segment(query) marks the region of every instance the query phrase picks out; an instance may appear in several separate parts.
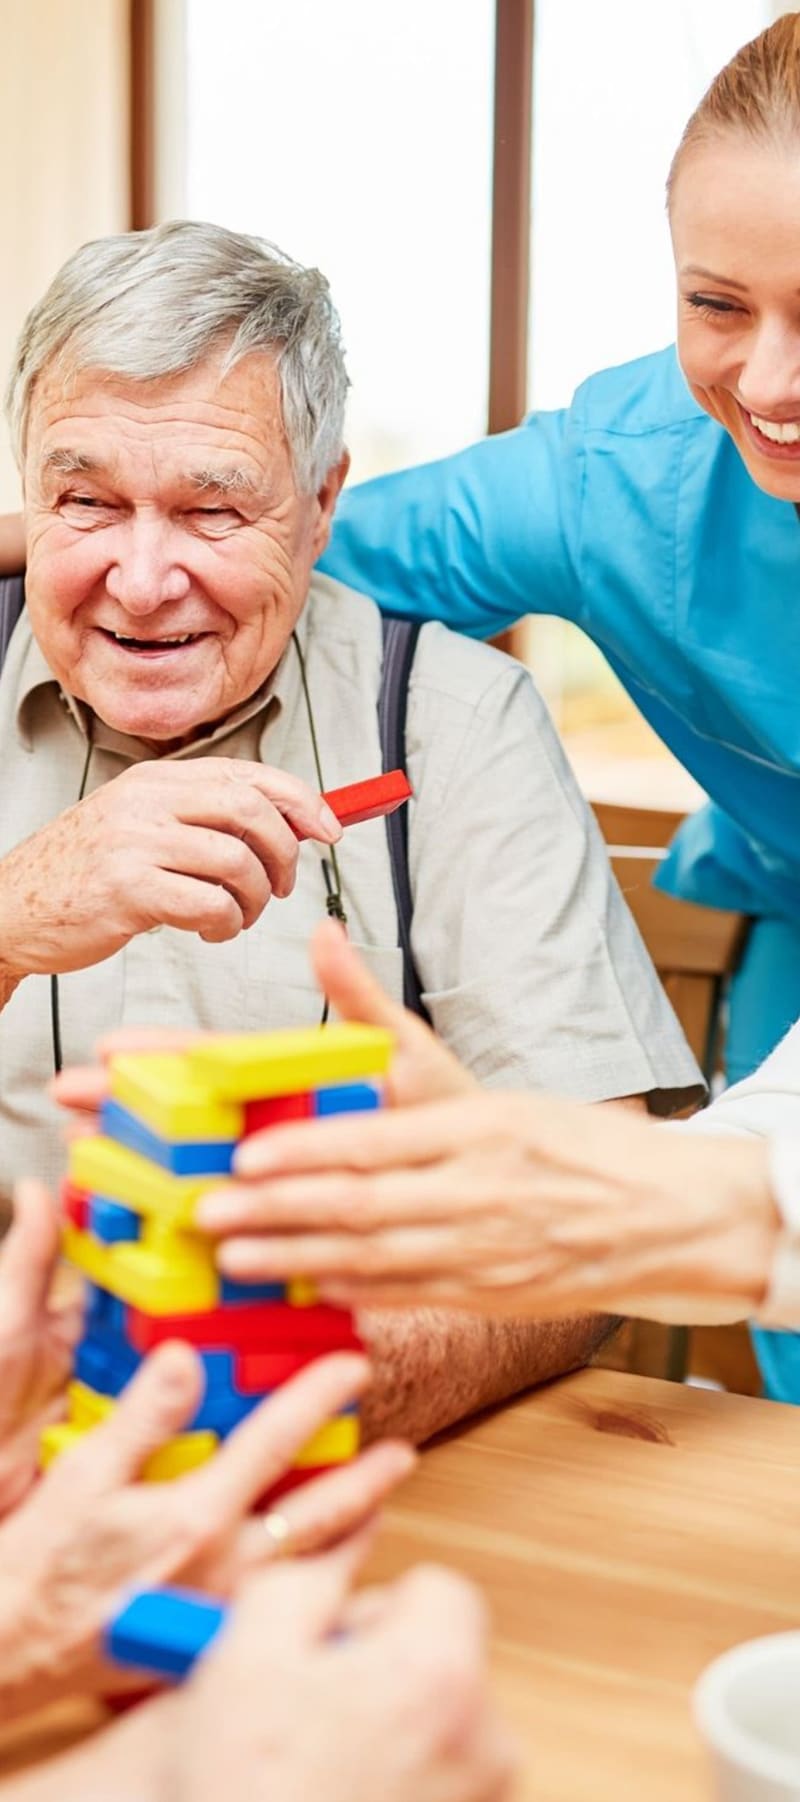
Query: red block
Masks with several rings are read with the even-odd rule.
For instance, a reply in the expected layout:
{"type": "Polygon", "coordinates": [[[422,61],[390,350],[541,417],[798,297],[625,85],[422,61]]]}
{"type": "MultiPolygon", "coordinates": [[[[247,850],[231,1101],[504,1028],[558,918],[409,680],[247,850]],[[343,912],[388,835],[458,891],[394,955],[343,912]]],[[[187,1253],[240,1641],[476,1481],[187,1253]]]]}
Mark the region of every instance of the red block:
{"type": "MultiPolygon", "coordinates": [[[[272,1352],[250,1351],[234,1354],[234,1388],[239,1395],[263,1394],[281,1386],[320,1355],[315,1351],[284,1351],[272,1352]]],[[[339,1346],[333,1349],[351,1349],[350,1344],[343,1348],[339,1346]]]]}
{"type": "Polygon", "coordinates": [[[247,1102],[244,1107],[244,1131],[241,1137],[246,1137],[263,1129],[290,1121],[312,1118],[314,1110],[314,1097],[312,1092],[274,1097],[247,1102]]]}
{"type": "MultiPolygon", "coordinates": [[[[344,828],[390,814],[412,797],[412,790],[404,771],[398,769],[367,780],[323,793],[323,797],[344,828]]],[[[301,840],[306,834],[298,831],[297,836],[301,840]]]]}
{"type": "Polygon", "coordinates": [[[279,1303],[262,1302],[219,1308],[207,1312],[152,1316],[132,1307],[126,1309],[126,1334],[132,1347],[143,1355],[168,1339],[181,1339],[201,1350],[229,1350],[235,1353],[256,1352],[305,1353],[307,1357],[334,1350],[362,1349],[349,1310],[320,1305],[298,1308],[279,1303]]]}
{"type": "Polygon", "coordinates": [[[302,1485],[324,1474],[327,1470],[344,1468],[343,1463],[318,1467],[307,1467],[289,1470],[266,1492],[255,1502],[254,1513],[264,1513],[269,1511],[280,1497],[302,1485]]]}
{"type": "Polygon", "coordinates": [[[90,1231],[90,1195],[65,1179],[61,1185],[60,1194],[61,1208],[64,1218],[81,1231],[90,1231]]]}

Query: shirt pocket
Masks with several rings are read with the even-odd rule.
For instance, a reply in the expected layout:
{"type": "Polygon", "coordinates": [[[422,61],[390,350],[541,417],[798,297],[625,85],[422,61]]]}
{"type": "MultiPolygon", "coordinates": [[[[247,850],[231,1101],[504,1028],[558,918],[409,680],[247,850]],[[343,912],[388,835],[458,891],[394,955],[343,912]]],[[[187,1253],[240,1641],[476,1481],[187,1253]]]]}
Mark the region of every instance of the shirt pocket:
{"type": "MultiPolygon", "coordinates": [[[[308,940],[270,933],[267,941],[259,943],[252,932],[242,935],[246,970],[243,1017],[239,1022],[227,1022],[227,1030],[252,1030],[263,1031],[314,1025],[321,1021],[324,999],[313,971],[308,940]]],[[[403,962],[400,947],[369,944],[351,938],[354,948],[385,991],[395,1000],[403,1000],[403,962]]]]}

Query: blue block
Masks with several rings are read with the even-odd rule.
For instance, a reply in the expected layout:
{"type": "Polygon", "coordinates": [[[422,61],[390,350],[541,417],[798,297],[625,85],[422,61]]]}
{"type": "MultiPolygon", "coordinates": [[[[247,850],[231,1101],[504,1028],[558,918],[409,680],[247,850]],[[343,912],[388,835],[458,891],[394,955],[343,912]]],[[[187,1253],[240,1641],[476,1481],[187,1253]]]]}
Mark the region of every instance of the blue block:
{"type": "Polygon", "coordinates": [[[108,1396],[117,1397],[134,1374],[141,1360],[135,1350],[112,1350],[108,1344],[87,1338],[79,1346],[76,1353],[74,1368],[74,1376],[96,1391],[108,1396]]]}
{"type": "Polygon", "coordinates": [[[373,1111],[381,1107],[382,1093],[379,1085],[363,1082],[339,1085],[332,1085],[318,1089],[314,1096],[314,1114],[318,1117],[357,1112],[373,1111]]]}
{"type": "Polygon", "coordinates": [[[141,1232],[141,1219],[133,1210],[105,1198],[97,1196],[90,1196],[88,1230],[98,1239],[107,1244],[138,1242],[141,1232]]]}
{"type": "Polygon", "coordinates": [[[175,1678],[186,1675],[223,1626],[228,1611],[198,1592],[167,1587],[137,1593],[106,1627],[103,1645],[108,1656],[119,1665],[175,1678]]]}
{"type": "Polygon", "coordinates": [[[232,1160],[237,1141],[171,1142],[163,1139],[117,1102],[107,1099],[100,1109],[100,1132],[177,1176],[227,1174],[232,1170],[232,1160]]]}
{"type": "Polygon", "coordinates": [[[242,1304],[260,1301],[283,1301],[286,1297],[286,1285],[281,1282],[243,1283],[222,1277],[220,1291],[220,1305],[242,1304]]]}
{"type": "Polygon", "coordinates": [[[209,1393],[199,1408],[191,1424],[191,1430],[210,1430],[225,1439],[265,1397],[258,1395],[241,1396],[232,1391],[226,1396],[217,1391],[209,1393]]]}
{"type": "Polygon", "coordinates": [[[92,1283],[86,1285],[86,1304],[85,1331],[87,1335],[108,1339],[128,1345],[126,1326],[126,1305],[116,1296],[92,1283]]]}

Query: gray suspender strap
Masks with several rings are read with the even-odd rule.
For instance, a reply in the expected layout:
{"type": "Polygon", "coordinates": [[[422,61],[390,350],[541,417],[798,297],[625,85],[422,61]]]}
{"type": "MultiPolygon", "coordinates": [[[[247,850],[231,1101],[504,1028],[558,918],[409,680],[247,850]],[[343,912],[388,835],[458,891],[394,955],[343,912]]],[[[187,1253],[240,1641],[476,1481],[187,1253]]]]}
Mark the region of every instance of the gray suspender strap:
{"type": "Polygon", "coordinates": [[[20,575],[0,579],[0,671],[3,665],[12,634],[23,610],[25,598],[24,577],[20,575]]]}
{"type": "MultiPolygon", "coordinates": [[[[378,701],[378,718],[383,770],[406,769],[406,718],[409,683],[421,622],[383,617],[383,669],[378,701]]],[[[406,1007],[426,1020],[430,1018],[422,998],[422,991],[415,965],[411,942],[413,903],[409,870],[408,835],[408,811],[405,805],[385,819],[404,970],[404,999],[406,1007]]]]}

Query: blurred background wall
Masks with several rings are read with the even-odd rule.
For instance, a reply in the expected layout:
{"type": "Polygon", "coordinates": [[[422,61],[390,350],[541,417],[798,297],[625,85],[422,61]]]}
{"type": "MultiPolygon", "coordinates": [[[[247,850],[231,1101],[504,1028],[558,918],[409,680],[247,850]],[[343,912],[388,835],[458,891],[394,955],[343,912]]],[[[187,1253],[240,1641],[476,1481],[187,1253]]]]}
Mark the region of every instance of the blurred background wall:
{"type": "MultiPolygon", "coordinates": [[[[0,247],[0,361],[4,383],[16,338],[26,311],[70,252],[87,238],[128,228],[130,204],[129,139],[129,0],[0,0],[0,224],[3,232],[0,247]]],[[[18,476],[3,431],[0,446],[0,511],[18,503],[18,476]]]]}

